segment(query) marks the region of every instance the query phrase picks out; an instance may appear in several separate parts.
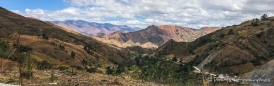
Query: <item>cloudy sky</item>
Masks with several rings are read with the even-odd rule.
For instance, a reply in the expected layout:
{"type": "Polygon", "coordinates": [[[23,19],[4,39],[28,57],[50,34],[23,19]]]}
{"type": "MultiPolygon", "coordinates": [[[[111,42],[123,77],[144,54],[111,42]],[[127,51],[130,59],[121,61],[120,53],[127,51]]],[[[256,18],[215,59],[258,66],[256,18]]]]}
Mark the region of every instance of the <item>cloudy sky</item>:
{"type": "Polygon", "coordinates": [[[150,25],[176,25],[190,27],[195,28],[199,28],[205,26],[227,26],[241,23],[241,22],[255,18],[260,18],[261,15],[266,14],[269,16],[274,16],[274,0],[0,0],[0,6],[12,11],[28,17],[34,17],[46,21],[57,21],[72,20],[82,20],[92,22],[109,23],[121,25],[128,25],[134,27],[139,27],[144,28],[150,25]]]}

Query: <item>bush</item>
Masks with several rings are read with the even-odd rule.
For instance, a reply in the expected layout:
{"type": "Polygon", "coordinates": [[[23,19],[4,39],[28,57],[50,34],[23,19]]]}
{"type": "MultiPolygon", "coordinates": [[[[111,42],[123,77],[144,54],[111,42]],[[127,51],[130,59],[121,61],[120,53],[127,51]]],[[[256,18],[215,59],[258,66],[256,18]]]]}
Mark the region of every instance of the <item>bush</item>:
{"type": "Polygon", "coordinates": [[[261,20],[267,20],[268,18],[269,17],[265,14],[264,13],[261,17],[261,20]]]}
{"type": "Polygon", "coordinates": [[[106,74],[109,74],[107,75],[112,74],[113,71],[109,65],[106,69],[106,74]]]}
{"type": "Polygon", "coordinates": [[[54,66],[53,65],[44,60],[45,61],[39,62],[38,63],[37,69],[41,70],[50,69],[54,66]]]}
{"type": "Polygon", "coordinates": [[[75,58],[75,54],[72,50],[71,53],[71,58],[75,59],[73,58],[75,58]]]}
{"type": "Polygon", "coordinates": [[[254,18],[251,24],[253,26],[258,26],[259,24],[259,19],[256,18],[255,20],[254,18]]]}
{"type": "Polygon", "coordinates": [[[33,72],[31,71],[24,71],[26,72],[22,72],[21,75],[23,77],[29,79],[31,77],[33,77],[33,72]]]}
{"type": "Polygon", "coordinates": [[[44,33],[43,32],[42,38],[48,40],[49,39],[47,35],[44,33]]]}
{"type": "Polygon", "coordinates": [[[225,34],[220,34],[219,36],[220,38],[224,38],[225,36],[225,34]]]}
{"type": "Polygon", "coordinates": [[[234,34],[233,29],[230,29],[228,33],[229,35],[234,34]]]}
{"type": "Polygon", "coordinates": [[[17,82],[14,78],[10,78],[4,83],[9,84],[16,83],[17,82]]]}
{"type": "Polygon", "coordinates": [[[77,66],[76,69],[79,70],[83,70],[85,69],[79,66],[77,66]]]}
{"type": "Polygon", "coordinates": [[[62,66],[58,66],[58,68],[57,69],[61,71],[69,69],[68,67],[62,66]]]}
{"type": "Polygon", "coordinates": [[[96,68],[90,67],[92,68],[87,69],[89,68],[86,68],[86,71],[90,73],[95,73],[97,69],[98,68],[96,68]]]}
{"type": "Polygon", "coordinates": [[[177,62],[178,61],[176,57],[174,57],[173,56],[172,61],[177,62]]]}

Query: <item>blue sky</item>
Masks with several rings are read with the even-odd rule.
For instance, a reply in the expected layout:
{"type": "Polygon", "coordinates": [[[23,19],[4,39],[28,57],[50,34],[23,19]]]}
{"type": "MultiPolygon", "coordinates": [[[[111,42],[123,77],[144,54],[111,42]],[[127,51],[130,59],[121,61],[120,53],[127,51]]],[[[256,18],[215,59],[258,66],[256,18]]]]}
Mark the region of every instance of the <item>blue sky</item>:
{"type": "Polygon", "coordinates": [[[77,20],[82,20],[91,22],[106,23],[110,23],[120,25],[128,25],[134,27],[139,27],[144,28],[150,25],[176,25],[194,28],[198,29],[205,26],[210,26],[214,27],[217,26],[221,27],[224,26],[228,26],[241,23],[241,22],[255,18],[260,18],[261,14],[266,14],[269,16],[273,16],[274,12],[274,0],[209,0],[211,1],[205,0],[0,0],[0,6],[19,14],[28,17],[32,17],[37,18],[41,20],[48,21],[54,21],[77,20]]]}
{"type": "Polygon", "coordinates": [[[64,8],[69,7],[69,5],[64,3],[62,0],[0,0],[0,6],[1,6],[9,10],[16,10],[23,11],[28,8],[29,9],[45,9],[51,11],[60,10],[64,8]]]}

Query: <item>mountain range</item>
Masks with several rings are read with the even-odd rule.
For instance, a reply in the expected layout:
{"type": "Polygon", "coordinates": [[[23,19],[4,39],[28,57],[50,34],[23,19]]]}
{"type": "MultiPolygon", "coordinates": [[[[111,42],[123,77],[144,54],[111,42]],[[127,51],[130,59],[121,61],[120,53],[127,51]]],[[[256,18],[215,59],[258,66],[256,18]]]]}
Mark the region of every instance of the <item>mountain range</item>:
{"type": "Polygon", "coordinates": [[[158,26],[152,25],[150,26],[149,26],[145,29],[133,32],[126,33],[116,32],[102,36],[103,37],[93,37],[96,39],[105,43],[113,45],[124,48],[130,46],[140,46],[144,48],[156,48],[167,42],[168,40],[172,39],[178,42],[190,42],[200,37],[215,31],[221,29],[218,27],[204,27],[200,29],[194,29],[186,27],[169,25],[162,25],[158,26]]]}
{"type": "Polygon", "coordinates": [[[140,29],[138,28],[133,28],[126,25],[115,25],[108,23],[102,23],[90,22],[79,20],[68,20],[64,21],[47,21],[49,22],[57,25],[64,28],[68,28],[69,29],[80,33],[91,37],[99,36],[99,37],[103,35],[118,31],[120,32],[124,32],[124,33],[128,32],[132,32],[140,29]]]}
{"type": "MultiPolygon", "coordinates": [[[[245,82],[253,85],[272,86],[274,85],[273,69],[274,63],[274,17],[262,19],[255,19],[246,21],[238,25],[228,26],[222,29],[215,27],[206,27],[199,29],[192,29],[187,27],[166,25],[157,26],[153,25],[149,26],[145,29],[137,31],[124,33],[117,32],[92,38],[75,31],[71,30],[66,27],[60,27],[49,22],[45,22],[38,19],[30,18],[19,15],[0,7],[0,46],[1,70],[10,70],[7,72],[0,73],[1,78],[4,77],[0,82],[11,83],[15,83],[19,82],[19,78],[23,77],[25,85],[38,84],[48,85],[49,78],[57,77],[58,83],[63,83],[63,85],[70,85],[73,80],[80,79],[84,82],[77,82],[77,85],[135,85],[143,81],[148,82],[154,82],[160,85],[185,86],[183,85],[198,86],[206,84],[217,84],[221,86],[228,85],[229,82],[205,83],[205,78],[211,74],[225,74],[233,76],[238,76],[242,79],[249,79],[253,80],[260,79],[269,79],[269,82],[245,82]],[[126,43],[128,47],[119,49],[113,48],[115,43],[111,45],[112,40],[122,44],[126,43]],[[202,70],[202,72],[195,75],[193,65],[202,70]],[[107,74],[114,77],[107,79],[110,77],[101,78],[97,76],[99,74],[107,74]],[[134,45],[147,45],[144,47],[155,47],[155,50],[147,49],[134,45]],[[125,84],[127,80],[133,81],[138,78],[140,81],[125,84]],[[52,70],[52,74],[48,74],[46,70],[52,70]],[[2,58],[7,63],[3,66],[2,58]],[[54,75],[55,69],[59,73],[54,75]],[[92,79],[86,77],[92,75],[92,79]],[[108,43],[103,40],[110,40],[108,43]],[[122,84],[120,80],[124,80],[122,84]],[[68,78],[63,78],[64,75],[68,78]]],[[[235,85],[234,82],[229,85],[235,85]]]]}

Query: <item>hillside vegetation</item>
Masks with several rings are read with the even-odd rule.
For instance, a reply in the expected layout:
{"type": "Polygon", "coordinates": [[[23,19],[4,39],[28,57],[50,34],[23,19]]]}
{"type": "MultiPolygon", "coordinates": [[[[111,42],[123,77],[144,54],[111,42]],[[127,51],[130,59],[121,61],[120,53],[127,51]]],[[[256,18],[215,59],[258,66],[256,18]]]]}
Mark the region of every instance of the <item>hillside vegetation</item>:
{"type": "Polygon", "coordinates": [[[249,71],[262,64],[272,59],[274,55],[273,48],[274,50],[273,44],[274,46],[273,33],[274,28],[273,25],[274,17],[271,17],[267,20],[257,20],[258,25],[252,25],[253,20],[248,21],[244,22],[239,25],[230,26],[212,33],[201,37],[194,41],[189,43],[181,42],[176,42],[172,40],[160,47],[156,53],[158,55],[168,55],[173,54],[175,58],[181,59],[186,62],[191,61],[191,59],[195,59],[196,62],[199,63],[202,61],[214,51],[222,51],[208,64],[208,68],[213,71],[226,72],[243,73],[249,71]],[[240,66],[242,68],[235,68],[240,66]]]}
{"type": "MultiPolygon", "coordinates": [[[[273,48],[274,43],[274,17],[270,17],[266,19],[255,19],[244,22],[238,25],[229,26],[222,29],[201,37],[192,42],[177,42],[173,40],[169,40],[169,41],[158,48],[151,56],[158,57],[163,57],[171,59],[178,62],[178,64],[184,65],[178,68],[187,68],[182,70],[186,75],[185,77],[189,76],[193,76],[192,71],[194,70],[192,66],[196,66],[204,71],[211,73],[220,74],[220,73],[225,74],[237,75],[241,76],[244,74],[261,67],[266,63],[274,59],[274,54],[273,48]]],[[[258,75],[251,75],[246,77],[256,76],[260,76],[261,73],[255,73],[258,75]]],[[[165,67],[171,67],[170,65],[165,67]]]]}

